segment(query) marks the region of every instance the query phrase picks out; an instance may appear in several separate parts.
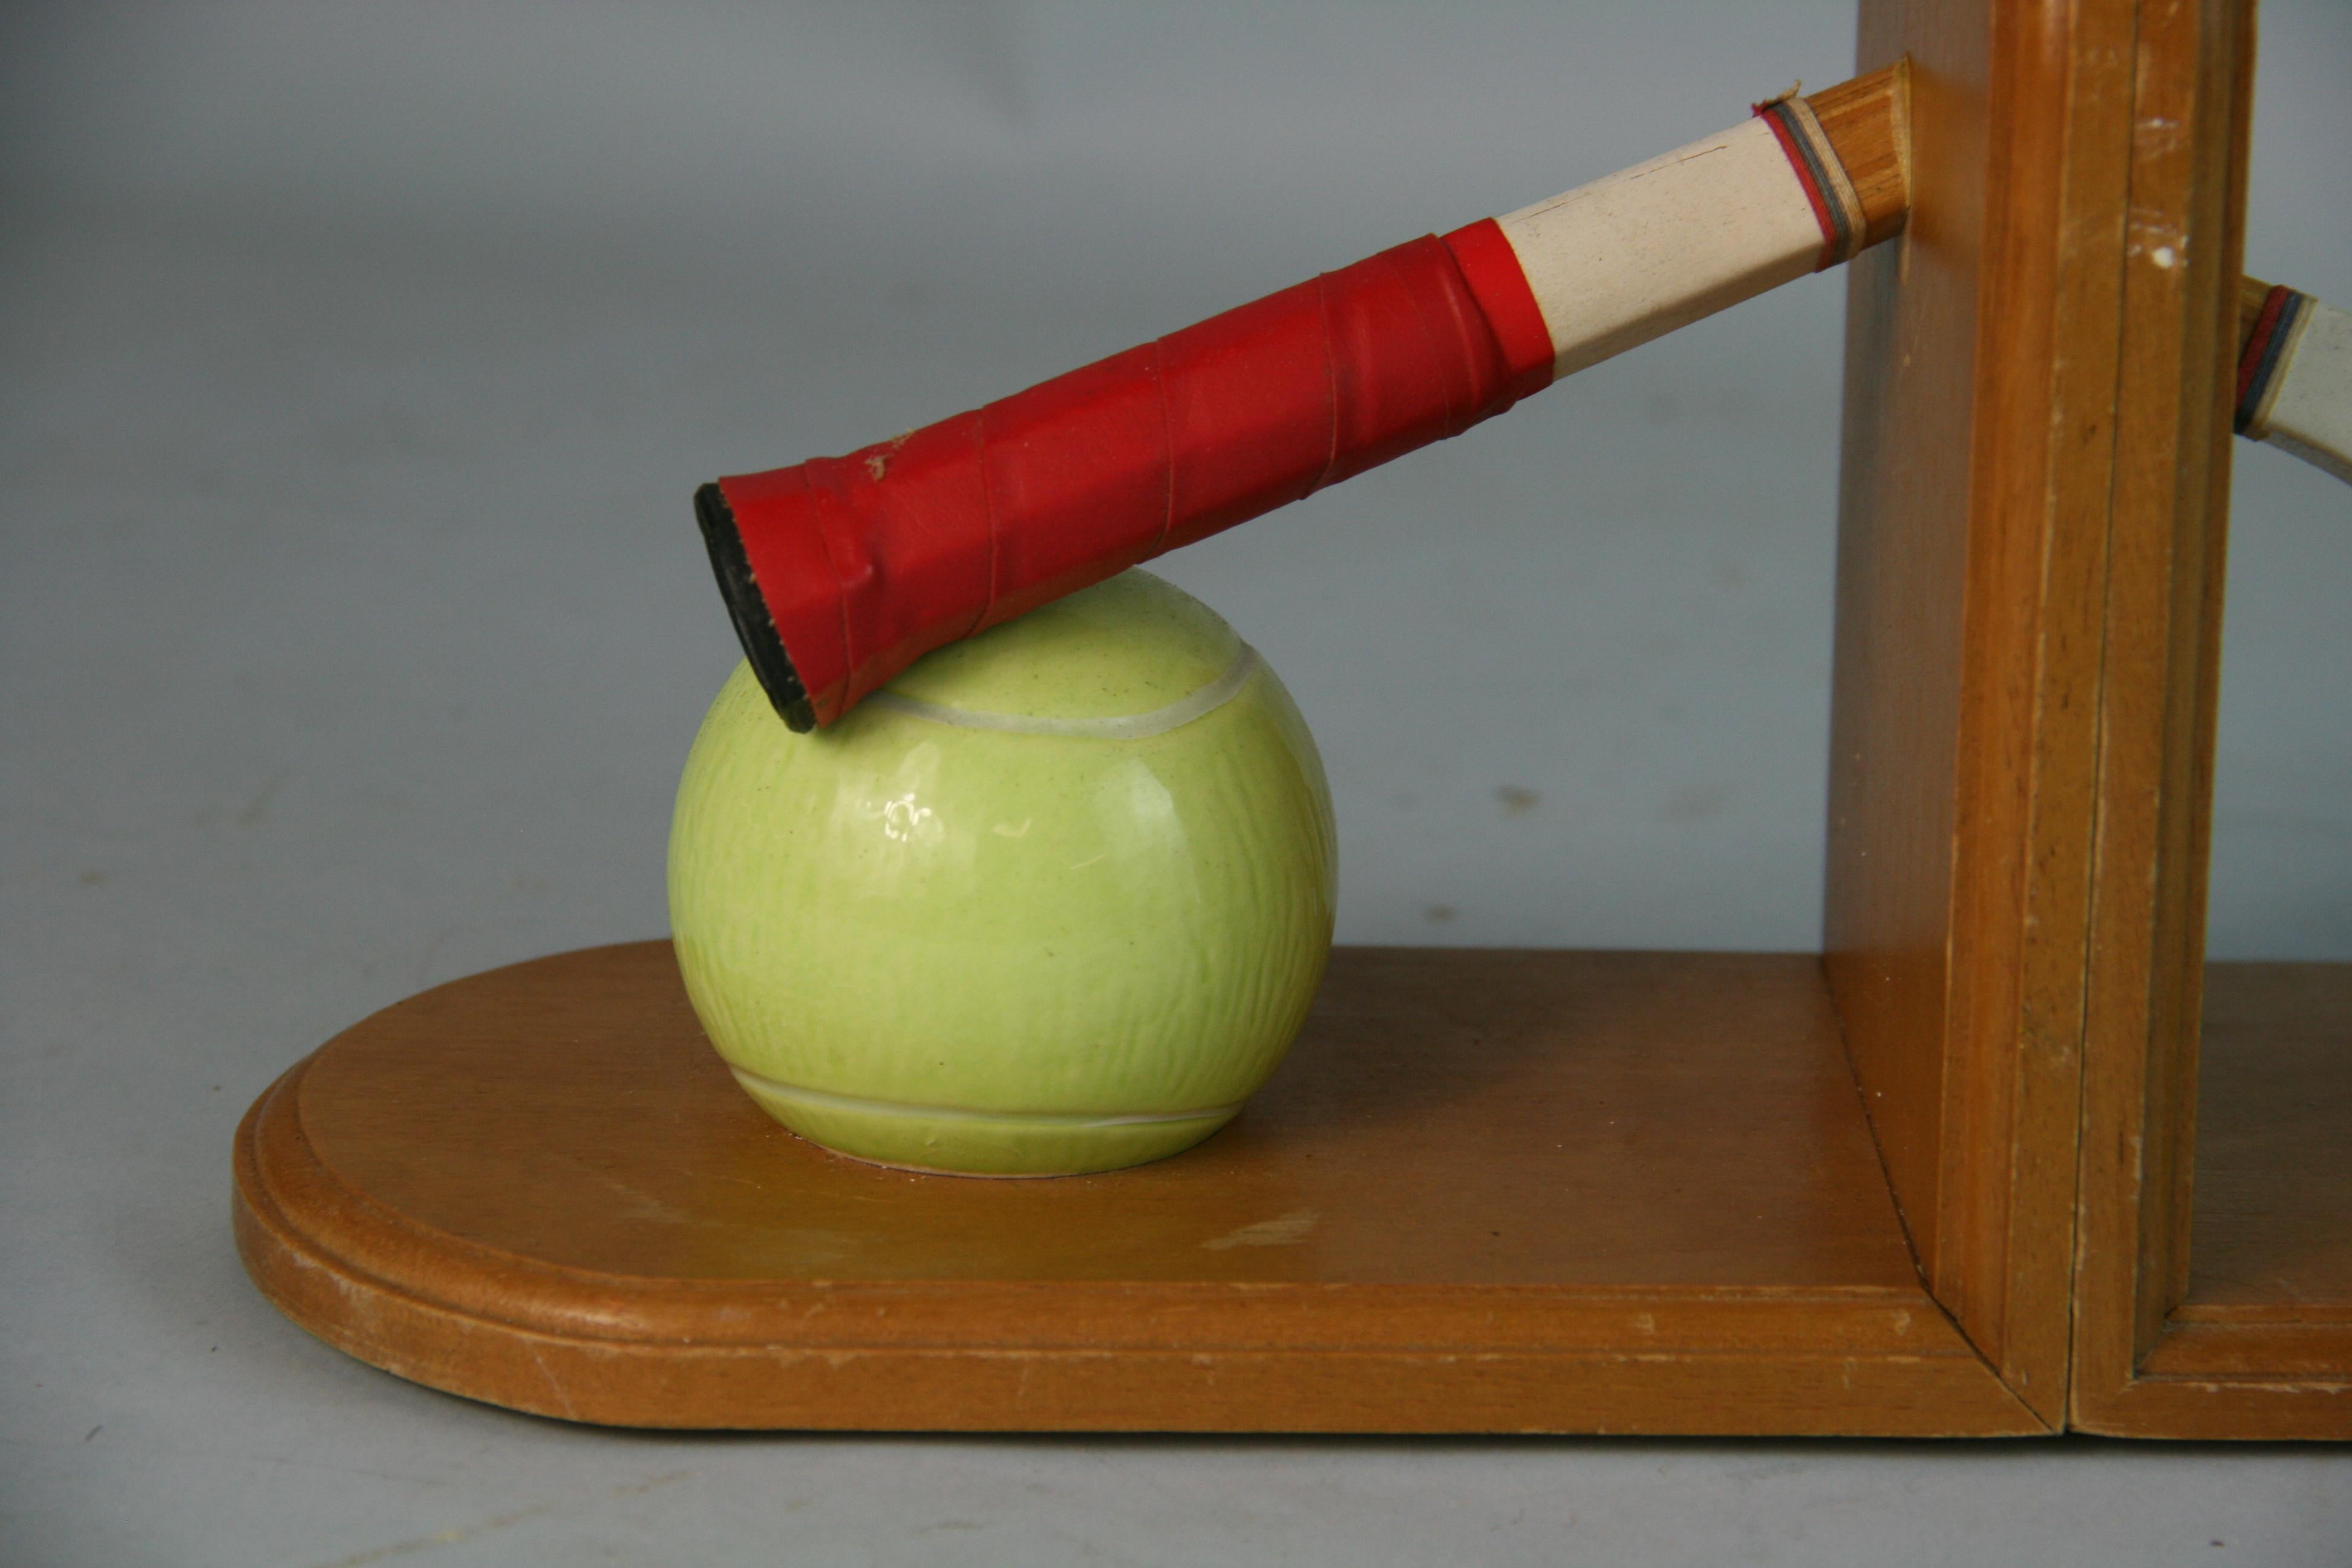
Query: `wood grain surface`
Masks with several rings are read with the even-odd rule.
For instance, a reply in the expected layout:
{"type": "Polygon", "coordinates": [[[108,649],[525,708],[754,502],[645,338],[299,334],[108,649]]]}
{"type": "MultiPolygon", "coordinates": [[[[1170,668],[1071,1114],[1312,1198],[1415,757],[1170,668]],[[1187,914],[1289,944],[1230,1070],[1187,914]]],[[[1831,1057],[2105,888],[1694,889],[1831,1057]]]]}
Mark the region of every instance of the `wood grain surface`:
{"type": "MultiPolygon", "coordinates": [[[[2346,1383],[2352,1365],[2352,963],[2238,963],[2209,965],[2205,983],[2189,1284],[2137,1376],[2203,1383],[2248,1377],[2307,1385],[2346,1383]]],[[[2337,1435],[2352,1435],[2352,1409],[2334,1411],[2337,1435]]],[[[2326,1416],[2315,1413],[2311,1426],[2326,1427],[2326,1416]]]]}
{"type": "Polygon", "coordinates": [[[2097,765],[2096,713],[2130,133],[2135,6],[2124,3],[2048,8],[1970,0],[1864,0],[1861,63],[1907,56],[1912,210],[1901,239],[1854,262],[1849,289],[1825,931],[1828,973],[1905,1221],[1937,1297],[2044,1420],[2064,1420],[2084,938],[2097,765]]]}
{"type": "Polygon", "coordinates": [[[1908,115],[1908,60],[1900,58],[1806,98],[1861,201],[1864,218],[1864,247],[1878,244],[1901,231],[1911,205],[1908,115]]]}
{"type": "Polygon", "coordinates": [[[630,1426],[911,1428],[1969,1433],[2041,1430],[1921,1289],[1842,1057],[1817,961],[1802,956],[1340,950],[1306,1035],[1276,1079],[1225,1132],[1177,1159],[1108,1176],[1010,1182],[913,1175],[832,1156],[770,1122],[728,1079],[688,1010],[666,942],[572,952],[456,983],[383,1012],[322,1047],[258,1101],[238,1137],[239,1247],[262,1290],[300,1324],[361,1358],[431,1385],[540,1413],[630,1426]]]}
{"type": "Polygon", "coordinates": [[[2072,1421],[2089,1430],[2154,1437],[2352,1437],[2352,1342],[2325,1298],[2351,1234],[2335,1204],[2297,1199],[2290,1189],[2328,1168],[2288,1089],[2257,1091],[2252,1077],[2326,1056],[2302,1010],[2335,983],[2281,971],[2215,969],[2210,1005],[2202,959],[2234,382],[2245,283],[2241,271],[2253,47],[2252,6],[2206,0],[2138,7],[2128,237],[2123,258],[2124,352],[2115,390],[2116,462],[2100,707],[2102,761],[2084,1035],[2072,1421]],[[2211,1017],[2218,1057],[2207,1079],[2219,1120],[2200,1130],[2200,1020],[2211,1017]],[[2211,1206],[2191,1201],[2198,1170],[2219,1185],[2211,1206]],[[2252,1142],[2279,1140],[2279,1159],[2248,1157],[2252,1142]],[[2212,1165],[2197,1153],[2201,1136],[2217,1138],[2212,1165]],[[2284,1298],[2307,1288],[2324,1294],[2291,1307],[2284,1298]]]}
{"type": "Polygon", "coordinates": [[[2084,1411],[2084,1424],[2121,1434],[2150,1436],[2352,1438],[2352,965],[2245,963],[2210,966],[2207,972],[2195,1152],[2196,1179],[2188,1288],[2124,1385],[2084,1411]]]}
{"type": "Polygon", "coordinates": [[[2241,1310],[2285,1318],[2352,1321],[2352,963],[2233,963],[2208,966],[2203,1016],[2189,1283],[2180,1315],[2241,1310]]]}
{"type": "Polygon", "coordinates": [[[2242,275],[2237,292],[2237,352],[2241,354],[2252,336],[2272,289],[2273,284],[2250,275],[2242,275]]]}

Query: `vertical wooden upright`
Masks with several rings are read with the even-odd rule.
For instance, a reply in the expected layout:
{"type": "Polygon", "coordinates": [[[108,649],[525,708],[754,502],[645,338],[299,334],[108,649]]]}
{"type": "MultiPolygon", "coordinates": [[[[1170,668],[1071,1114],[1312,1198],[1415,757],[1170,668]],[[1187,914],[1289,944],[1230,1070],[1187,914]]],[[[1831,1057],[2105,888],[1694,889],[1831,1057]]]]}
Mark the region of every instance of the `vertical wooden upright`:
{"type": "Polygon", "coordinates": [[[2336,1150],[2352,1141],[2352,1124],[2326,1117],[2352,1074],[2352,965],[2236,966],[2214,972],[2216,1006],[2209,1006],[2203,947],[2246,168],[2254,48],[2251,2],[2146,5],[2131,153],[2131,232],[2122,302],[2126,342],[2116,395],[2118,449],[2103,674],[2099,837],[2090,939],[2073,1376],[2074,1424],[2094,1430],[2147,1436],[2352,1436],[2352,1205],[2336,1150]],[[2190,1258],[2193,1175],[2198,1166],[2200,1040],[2228,1047],[2206,1080],[2240,1121],[2206,1130],[2221,1147],[2261,1151],[2253,1187],[2196,1235],[2199,1251],[2258,1259],[2222,1289],[2200,1292],[2190,1258]],[[2295,1245],[2264,1251],[2263,1231],[2284,1217],[2295,1245]]]}
{"type": "Polygon", "coordinates": [[[2254,26],[2252,0],[1864,0],[1862,64],[1908,54],[1914,200],[1905,240],[1854,263],[1849,310],[1825,967],[1890,1182],[1928,1289],[2011,1390],[2050,1426],[2174,1436],[2352,1436],[2352,965],[2221,966],[2203,965],[2203,928],[2254,26]],[[2200,1037],[2208,1050],[2206,1152],[2199,1152],[2200,1037]],[[2192,1205],[2198,1171],[2213,1178],[2207,1209],[2192,1205]]]}
{"type": "Polygon", "coordinates": [[[2136,73],[2168,66],[2135,53],[2143,6],[2132,0],[1864,0],[1861,63],[1909,55],[1915,202],[1905,239],[1858,259],[1850,286],[1825,943],[1827,970],[1887,1171],[1929,1288],[2008,1384],[2045,1423],[2064,1424],[2084,973],[2097,764],[2096,709],[2116,410],[2136,73]]]}

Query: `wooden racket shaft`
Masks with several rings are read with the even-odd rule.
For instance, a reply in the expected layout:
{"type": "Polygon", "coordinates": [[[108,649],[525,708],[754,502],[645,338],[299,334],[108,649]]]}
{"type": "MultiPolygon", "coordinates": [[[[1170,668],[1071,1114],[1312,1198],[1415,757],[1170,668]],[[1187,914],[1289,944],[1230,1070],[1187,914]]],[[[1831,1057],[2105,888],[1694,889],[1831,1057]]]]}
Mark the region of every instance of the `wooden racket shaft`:
{"type": "Polygon", "coordinates": [[[1837,264],[1899,229],[1906,205],[1903,68],[1896,65],[1814,95],[1770,100],[1736,127],[1521,211],[1408,243],[987,405],[845,456],[721,479],[698,491],[697,514],[745,652],[779,712],[797,730],[830,723],[924,653],[1495,416],[1557,378],[1809,272],[1837,264]]]}

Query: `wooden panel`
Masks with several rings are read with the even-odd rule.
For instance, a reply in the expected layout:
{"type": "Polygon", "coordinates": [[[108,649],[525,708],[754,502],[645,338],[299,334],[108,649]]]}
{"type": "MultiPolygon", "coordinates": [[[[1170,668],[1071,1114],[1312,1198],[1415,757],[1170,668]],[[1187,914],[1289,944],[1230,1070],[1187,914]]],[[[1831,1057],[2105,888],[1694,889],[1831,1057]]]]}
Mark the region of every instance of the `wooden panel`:
{"type": "Polygon", "coordinates": [[[1859,64],[1869,68],[1910,51],[1913,208],[1904,237],[1850,263],[1831,755],[1825,933],[1828,970],[1894,1187],[1924,1259],[1935,1257],[1942,1094],[1942,1005],[1950,879],[1951,768],[1958,727],[1958,588],[1966,529],[1967,437],[1971,410],[1988,34],[1980,7],[1864,4],[1859,64]]]}
{"type": "Polygon", "coordinates": [[[538,1412],[603,1422],[684,1426],[1954,1433],[2041,1430],[1924,1293],[1896,1220],[1840,1048],[1818,963],[1811,957],[1341,950],[1303,1039],[1275,1080],[1225,1132],[1175,1160],[1106,1176],[1013,1183],[914,1175],[833,1157],[769,1122],[726,1077],[687,1008],[666,942],[566,954],[457,983],[395,1006],[331,1041],[258,1101],[238,1138],[238,1238],[257,1283],[297,1321],[357,1356],[430,1384],[538,1412]]]}
{"type": "Polygon", "coordinates": [[[2143,7],[2137,41],[2122,371],[2116,388],[2116,462],[2101,703],[2103,765],[2085,1032],[2072,1420],[2091,1431],[2181,1437],[2352,1437],[2352,1332],[2325,1300],[2339,1272],[2336,1203],[2294,1198],[2277,1184],[2326,1171],[2287,1085],[2329,1055],[2296,1011],[2336,983],[2278,969],[2215,970],[2211,1204],[2192,1238],[2204,905],[2229,468],[2229,415],[2237,340],[2252,36],[2251,6],[2208,0],[2143,7]]]}
{"type": "Polygon", "coordinates": [[[2207,966],[2196,1133],[2193,1221],[2189,1291],[2137,1370],[2136,1384],[2159,1379],[2206,1388],[2236,1381],[2289,1384],[2307,1409],[2296,1422],[2297,1435],[2352,1436],[2352,963],[2240,963],[2207,966]]]}
{"type": "Polygon", "coordinates": [[[2218,583],[2228,454],[2227,407],[2242,209],[2243,126],[2252,50],[2250,20],[2240,7],[2210,1],[2149,10],[2136,91],[2132,195],[2134,232],[2126,267],[2126,351],[2117,389],[2118,448],[2102,699],[2104,765],[2086,1046],[2074,1373],[2076,1419],[2098,1429],[2135,1429],[2119,1405],[2184,1283],[2171,1209],[2184,1197],[2201,940],[2203,817],[2210,805],[2210,720],[2199,720],[2197,689],[2214,641],[2208,574],[2218,583]]]}
{"type": "Polygon", "coordinates": [[[2352,1437],[2352,964],[2231,963],[2207,967],[2196,1130],[2194,1212],[2188,1292],[2136,1371],[2127,1411],[2138,1430],[2210,1432],[2214,1419],[2200,1409],[2219,1395],[2242,1423],[2250,1403],[2260,1409],[2252,1432],[2273,1436],[2352,1437]]]}
{"type": "Polygon", "coordinates": [[[2209,965],[2204,1001],[2189,1289],[2176,1317],[2217,1320],[2226,1311],[2305,1321],[2352,1321],[2352,963],[2240,963],[2209,965]]]}
{"type": "Polygon", "coordinates": [[[2072,6],[1864,0],[1861,63],[1910,54],[1913,213],[1899,243],[1857,260],[1850,287],[1826,928],[1828,971],[1894,1186],[1936,1294],[2035,1410],[2054,1422],[2064,1414],[2084,942],[2095,800],[2096,689],[2130,126],[2131,4],[2072,6]]]}

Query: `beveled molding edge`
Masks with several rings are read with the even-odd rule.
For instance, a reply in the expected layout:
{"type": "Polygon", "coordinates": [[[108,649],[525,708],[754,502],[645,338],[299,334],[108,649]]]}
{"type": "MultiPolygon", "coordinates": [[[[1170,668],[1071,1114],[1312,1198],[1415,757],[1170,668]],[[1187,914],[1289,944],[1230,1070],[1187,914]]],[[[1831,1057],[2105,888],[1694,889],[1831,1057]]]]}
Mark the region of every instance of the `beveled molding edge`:
{"type": "Polygon", "coordinates": [[[981,1301],[1034,1320],[1052,1297],[1116,1312],[1116,1322],[1065,1321],[1083,1338],[1042,1326],[1025,1343],[1146,1348],[1169,1342],[1169,1329],[1138,1308],[1138,1298],[1162,1300],[1182,1311],[1187,1342],[1223,1349],[1345,1352],[1375,1348],[1458,1353],[1508,1349],[1555,1352],[1643,1346],[1643,1352],[1720,1354],[1752,1348],[1797,1354],[1982,1360],[1927,1295],[1873,1288],[1667,1288],[1162,1281],[744,1281],[623,1276],[526,1258],[423,1226],[342,1183],[317,1156],[299,1127],[299,1089],[308,1060],[285,1073],[248,1110],[236,1140],[237,1209],[276,1246],[364,1287],[522,1331],[623,1343],[778,1345],[778,1336],[746,1329],[747,1310],[767,1317],[824,1303],[822,1316],[796,1327],[791,1344],[850,1348],[1000,1348],[1008,1343],[1000,1325],[951,1333],[981,1301]],[[1287,1322],[1344,1298],[1377,1299],[1391,1331],[1371,1347],[1357,1332],[1344,1345],[1286,1331],[1287,1322]],[[629,1319],[631,1296],[673,1310],[686,1296],[711,1320],[663,1325],[629,1319]],[[957,1322],[925,1321],[924,1303],[951,1303],[957,1322]],[[861,1300],[887,1312],[865,1322],[842,1309],[861,1300]],[[1475,1320],[1475,1336],[1444,1332],[1451,1318],[1475,1320]],[[1813,1322],[1801,1332],[1788,1327],[1798,1305],[1813,1322]],[[1223,1305],[1225,1324],[1204,1321],[1203,1310],[1223,1305]]]}
{"type": "Polygon", "coordinates": [[[837,1284],[627,1279],[519,1257],[419,1226],[341,1182],[310,1148],[299,1119],[305,1058],[256,1100],[236,1135],[233,1221],[239,1257],[262,1296],[304,1331],[364,1363],[443,1392],[535,1414],[596,1424],[696,1429],[791,1429],[1928,1436],[2043,1435],[2040,1425],[1932,1303],[1873,1288],[1704,1291],[1607,1288],[1019,1281],[837,1284]],[[1316,1329],[1331,1308],[1375,1303],[1379,1311],[1351,1314],[1344,1343],[1316,1329]]]}
{"type": "Polygon", "coordinates": [[[2074,1426],[2083,1431],[2151,1440],[2352,1441],[2352,1324],[2336,1316],[2295,1321],[2291,1308],[2237,1315],[2226,1308],[2191,1306],[2177,1310],[2151,1347],[2138,1358],[2126,1384],[2077,1399],[2074,1426]]]}

